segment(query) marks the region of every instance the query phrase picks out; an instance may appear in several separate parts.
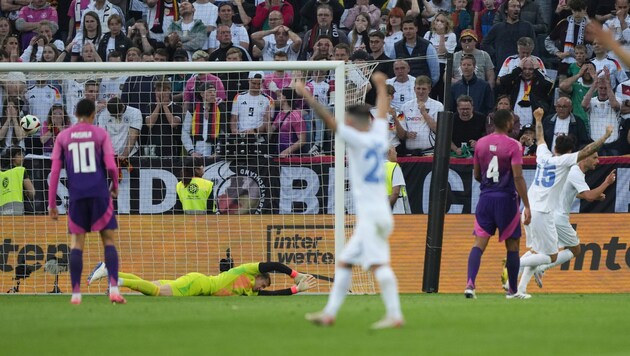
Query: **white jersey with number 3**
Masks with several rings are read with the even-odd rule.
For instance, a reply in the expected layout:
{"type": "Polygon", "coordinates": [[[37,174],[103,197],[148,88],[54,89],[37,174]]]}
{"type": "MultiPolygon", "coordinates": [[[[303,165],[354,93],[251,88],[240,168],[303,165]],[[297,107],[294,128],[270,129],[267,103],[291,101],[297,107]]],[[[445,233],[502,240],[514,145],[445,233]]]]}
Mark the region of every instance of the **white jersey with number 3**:
{"type": "Polygon", "coordinates": [[[365,132],[359,131],[351,127],[343,125],[338,126],[338,134],[345,142],[348,148],[349,176],[352,192],[358,217],[364,214],[391,214],[391,209],[388,202],[383,168],[388,149],[388,122],[383,119],[374,119],[370,131],[365,132]]]}
{"type": "Polygon", "coordinates": [[[560,156],[554,156],[548,148],[546,144],[541,144],[537,146],[536,159],[537,166],[534,179],[528,191],[528,195],[531,210],[548,213],[560,208],[564,185],[571,166],[577,164],[578,153],[564,154],[560,156]]]}

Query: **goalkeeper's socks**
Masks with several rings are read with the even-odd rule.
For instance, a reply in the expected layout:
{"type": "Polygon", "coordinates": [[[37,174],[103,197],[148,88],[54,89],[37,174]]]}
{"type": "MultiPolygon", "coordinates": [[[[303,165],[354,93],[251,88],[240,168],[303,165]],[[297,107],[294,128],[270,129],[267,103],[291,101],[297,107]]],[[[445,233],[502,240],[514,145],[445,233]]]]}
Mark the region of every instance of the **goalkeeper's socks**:
{"type": "MultiPolygon", "coordinates": [[[[112,287],[118,287],[118,269],[119,261],[117,252],[115,246],[111,245],[106,245],[104,249],[105,264],[107,268],[109,280],[109,285],[112,287]]],[[[110,292],[112,291],[110,288],[110,292]]]]}
{"type": "Polygon", "coordinates": [[[335,271],[335,278],[333,286],[329,296],[328,302],[324,310],[324,314],[335,317],[339,309],[343,303],[352,280],[352,268],[344,268],[338,267],[335,271]]]}
{"type": "Polygon", "coordinates": [[[80,283],[83,266],[83,251],[80,249],[73,248],[70,253],[70,271],[72,290],[72,294],[80,294],[80,283]]]}
{"type": "Polygon", "coordinates": [[[145,295],[150,296],[159,296],[159,287],[151,282],[140,279],[132,279],[120,278],[118,281],[120,286],[126,287],[131,289],[135,291],[138,291],[145,295]]]}
{"type": "Polygon", "coordinates": [[[143,279],[138,276],[130,273],[118,272],[118,285],[122,285],[121,284],[120,280],[123,278],[126,279],[143,279]]]}
{"type": "Polygon", "coordinates": [[[378,282],[381,290],[381,296],[386,308],[387,317],[398,320],[402,320],[402,315],[399,296],[397,286],[397,279],[391,267],[386,265],[378,268],[374,271],[374,275],[378,282]]]}

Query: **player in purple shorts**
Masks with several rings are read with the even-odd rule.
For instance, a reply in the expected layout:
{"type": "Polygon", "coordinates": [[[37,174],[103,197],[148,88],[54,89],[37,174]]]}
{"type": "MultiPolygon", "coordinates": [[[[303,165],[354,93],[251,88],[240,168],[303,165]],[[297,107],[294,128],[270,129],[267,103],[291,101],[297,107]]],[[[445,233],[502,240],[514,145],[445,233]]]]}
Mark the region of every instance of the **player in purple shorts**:
{"type": "Polygon", "coordinates": [[[76,106],[77,123],[59,134],[53,147],[49,194],[49,214],[53,220],[59,219],[56,205],[57,189],[61,168],[65,167],[67,174],[69,195],[68,228],[72,238],[72,247],[70,255],[70,270],[72,289],[71,304],[81,304],[80,283],[83,266],[83,251],[86,233],[92,231],[99,231],[104,247],[105,263],[109,271],[110,292],[109,297],[113,303],[127,303],[120,293],[118,287],[118,257],[114,242],[114,232],[117,228],[112,199],[116,197],[118,191],[117,168],[114,158],[114,150],[109,136],[105,130],[93,125],[95,114],[95,105],[91,100],[83,99],[76,106]],[[108,174],[113,181],[109,189],[107,180],[108,174]]]}
{"type": "Polygon", "coordinates": [[[475,289],[475,280],[480,267],[481,257],[488,243],[489,239],[499,229],[499,242],[504,242],[507,250],[507,265],[510,288],[506,297],[511,298],[516,297],[519,267],[519,239],[521,235],[520,216],[519,209],[521,196],[524,206],[524,224],[529,225],[531,217],[526,184],[522,174],[522,148],[520,143],[506,135],[512,130],[514,118],[510,110],[498,110],[494,116],[495,132],[478,140],[474,154],[474,178],[481,183],[480,190],[480,197],[476,208],[474,229],[475,241],[468,258],[468,275],[466,288],[464,293],[467,298],[476,298],[475,289]]]}

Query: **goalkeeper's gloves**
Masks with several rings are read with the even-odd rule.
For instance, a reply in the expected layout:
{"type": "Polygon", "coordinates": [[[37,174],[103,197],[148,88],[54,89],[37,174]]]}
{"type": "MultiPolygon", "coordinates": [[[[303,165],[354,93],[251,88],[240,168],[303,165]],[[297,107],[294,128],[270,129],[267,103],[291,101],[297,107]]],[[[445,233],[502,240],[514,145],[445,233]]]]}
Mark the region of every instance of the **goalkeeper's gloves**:
{"type": "Polygon", "coordinates": [[[309,276],[308,274],[301,273],[297,272],[297,274],[294,278],[294,281],[296,285],[300,283],[301,281],[309,276]]]}
{"type": "Polygon", "coordinates": [[[305,279],[304,277],[297,285],[297,291],[298,293],[306,291],[315,287],[317,284],[316,278],[311,275],[305,275],[305,279]]]}

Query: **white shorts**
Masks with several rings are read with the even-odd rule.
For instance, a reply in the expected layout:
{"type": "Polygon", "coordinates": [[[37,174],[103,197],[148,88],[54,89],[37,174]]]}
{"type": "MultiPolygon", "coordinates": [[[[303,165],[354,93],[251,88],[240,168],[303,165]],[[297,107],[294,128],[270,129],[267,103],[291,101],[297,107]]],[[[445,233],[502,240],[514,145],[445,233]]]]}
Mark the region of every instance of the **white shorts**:
{"type": "Polygon", "coordinates": [[[535,252],[540,254],[551,255],[558,253],[558,238],[554,217],[552,213],[546,213],[535,211],[531,211],[531,223],[525,226],[526,238],[526,246],[535,252]]]}
{"type": "Polygon", "coordinates": [[[580,243],[579,237],[578,237],[576,232],[570,223],[569,216],[562,214],[554,214],[554,220],[556,227],[558,238],[558,247],[573,247],[579,245],[580,243]]]}
{"type": "Polygon", "coordinates": [[[338,259],[341,262],[353,265],[358,265],[367,270],[372,266],[376,265],[389,264],[390,260],[390,248],[388,239],[393,227],[393,220],[390,214],[376,218],[357,218],[357,223],[353,234],[349,241],[344,248],[338,259]]]}

